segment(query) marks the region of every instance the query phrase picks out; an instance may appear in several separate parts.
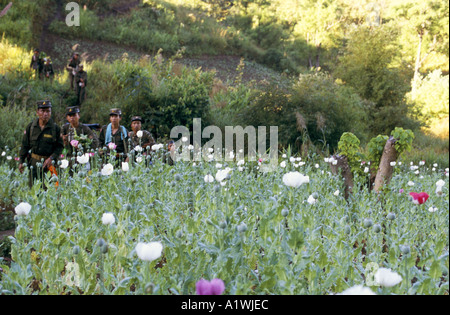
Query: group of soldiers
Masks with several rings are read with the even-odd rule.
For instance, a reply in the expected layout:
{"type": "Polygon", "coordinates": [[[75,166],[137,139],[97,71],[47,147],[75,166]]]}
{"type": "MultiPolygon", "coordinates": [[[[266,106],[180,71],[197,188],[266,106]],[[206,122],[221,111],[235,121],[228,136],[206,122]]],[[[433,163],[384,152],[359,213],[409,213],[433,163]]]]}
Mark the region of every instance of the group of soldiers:
{"type": "MultiPolygon", "coordinates": [[[[123,157],[123,161],[128,161],[129,150],[138,146],[144,150],[150,148],[156,143],[150,131],[142,130],[142,119],[139,115],[131,117],[131,130],[120,124],[122,117],[121,109],[115,108],[111,109],[109,114],[110,120],[109,124],[102,126],[98,135],[87,125],[80,122],[80,107],[76,106],[66,108],[66,115],[67,123],[60,128],[52,119],[52,105],[50,101],[37,101],[37,117],[26,128],[23,135],[21,148],[19,154],[19,170],[22,174],[26,163],[30,169],[29,185],[32,186],[34,182],[40,175],[49,171],[56,175],[56,170],[54,166],[65,148],[67,156],[76,156],[79,150],[85,151],[99,149],[99,153],[109,155],[114,154],[118,157],[123,157]]],[[[170,165],[174,165],[174,148],[173,141],[169,144],[169,154],[166,163],[170,165]]]]}
{"type": "MultiPolygon", "coordinates": [[[[77,101],[76,105],[79,106],[84,102],[86,95],[87,78],[87,74],[84,70],[84,65],[82,64],[80,54],[76,51],[71,57],[67,66],[66,65],[66,69],[69,73],[69,78],[70,82],[71,90],[75,91],[77,97],[77,101]]],[[[45,80],[53,81],[55,73],[53,67],[52,63],[51,58],[47,56],[37,48],[36,48],[31,59],[30,68],[34,70],[36,79],[45,80]]]]}

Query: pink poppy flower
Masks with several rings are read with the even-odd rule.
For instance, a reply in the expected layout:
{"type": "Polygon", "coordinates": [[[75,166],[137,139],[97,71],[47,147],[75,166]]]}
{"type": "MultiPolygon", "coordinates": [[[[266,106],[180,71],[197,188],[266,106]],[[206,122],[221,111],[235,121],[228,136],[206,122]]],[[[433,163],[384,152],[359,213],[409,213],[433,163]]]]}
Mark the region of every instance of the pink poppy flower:
{"type": "Polygon", "coordinates": [[[217,278],[210,281],[203,279],[199,280],[196,284],[196,291],[197,295],[220,295],[224,292],[225,288],[225,284],[224,284],[223,280],[217,278]]]}
{"type": "Polygon", "coordinates": [[[417,192],[410,192],[409,194],[411,195],[413,199],[413,203],[416,204],[422,204],[426,202],[429,197],[429,195],[425,192],[415,193],[417,192]]]}
{"type": "Polygon", "coordinates": [[[77,147],[79,143],[77,140],[71,140],[70,143],[73,147],[77,147]]]}

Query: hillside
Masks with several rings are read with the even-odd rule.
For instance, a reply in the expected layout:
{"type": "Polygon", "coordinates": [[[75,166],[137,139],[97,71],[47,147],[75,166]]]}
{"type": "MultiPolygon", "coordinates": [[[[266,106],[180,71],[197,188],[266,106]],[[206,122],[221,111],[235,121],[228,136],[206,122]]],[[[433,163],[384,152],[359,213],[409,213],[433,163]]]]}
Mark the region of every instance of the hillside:
{"type": "MultiPolygon", "coordinates": [[[[84,38],[81,33],[79,38],[66,38],[54,33],[48,27],[56,20],[63,22],[65,21],[65,12],[62,0],[57,0],[57,4],[54,8],[55,13],[50,13],[46,21],[43,26],[39,42],[39,48],[52,58],[54,68],[58,71],[63,71],[71,54],[75,51],[79,52],[84,60],[89,63],[96,59],[112,62],[112,61],[120,59],[126,54],[129,59],[138,60],[143,57],[154,56],[151,52],[146,52],[129,45],[117,44],[106,41],[98,40],[91,40],[84,38]]],[[[239,73],[237,69],[243,58],[244,64],[242,78],[245,82],[253,81],[257,82],[266,81],[278,81],[283,80],[281,73],[269,68],[254,61],[248,60],[238,55],[204,55],[195,56],[183,56],[178,61],[182,64],[195,68],[200,68],[204,71],[214,71],[217,78],[224,82],[233,83],[239,73]]],[[[128,14],[131,10],[137,10],[142,1],[117,1],[117,3],[98,15],[102,19],[115,17],[128,14]]]]}

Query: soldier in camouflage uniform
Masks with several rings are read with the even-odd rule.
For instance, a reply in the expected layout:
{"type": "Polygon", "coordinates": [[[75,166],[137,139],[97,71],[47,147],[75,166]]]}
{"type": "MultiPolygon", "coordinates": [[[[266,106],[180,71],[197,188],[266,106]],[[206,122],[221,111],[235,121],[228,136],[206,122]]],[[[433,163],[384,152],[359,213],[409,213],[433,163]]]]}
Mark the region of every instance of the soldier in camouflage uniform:
{"type": "Polygon", "coordinates": [[[96,150],[99,146],[99,141],[97,136],[90,127],[84,124],[79,122],[80,116],[80,108],[76,106],[66,108],[66,118],[68,122],[62,128],[61,134],[67,154],[69,157],[73,156],[75,147],[73,142],[71,141],[75,140],[79,143],[75,151],[79,151],[83,150],[85,154],[87,150],[91,149],[96,150]],[[87,141],[91,142],[89,146],[87,146],[87,141]],[[83,139],[87,139],[85,140],[83,144],[83,139]]]}
{"type": "Polygon", "coordinates": [[[131,119],[131,129],[132,129],[129,133],[129,137],[131,142],[132,148],[139,146],[144,150],[148,147],[153,147],[151,146],[155,144],[155,141],[153,137],[150,132],[146,130],[142,130],[142,117],[138,116],[133,116],[131,119]]]}
{"type": "Polygon", "coordinates": [[[19,155],[20,160],[19,165],[19,170],[22,174],[24,170],[24,164],[26,161],[29,167],[33,167],[30,171],[29,184],[30,188],[33,184],[33,181],[39,177],[42,178],[44,172],[51,171],[54,169],[52,162],[56,162],[63,150],[63,141],[60,135],[61,131],[60,127],[51,120],[51,111],[52,105],[50,101],[37,101],[37,114],[38,118],[34,120],[25,129],[22,140],[22,144],[19,155]],[[39,168],[38,163],[42,163],[39,168]]]}
{"type": "Polygon", "coordinates": [[[69,71],[69,78],[71,86],[71,89],[74,90],[74,82],[75,76],[78,71],[78,67],[81,62],[81,57],[80,59],[79,53],[75,52],[72,57],[69,61],[69,63],[66,69],[69,71]]]}
{"type": "Polygon", "coordinates": [[[54,74],[53,66],[51,61],[49,57],[45,58],[44,57],[43,71],[42,69],[44,80],[49,80],[51,84],[53,82],[54,74]]]}
{"type": "Polygon", "coordinates": [[[110,122],[108,125],[104,125],[101,130],[99,136],[100,147],[106,147],[106,154],[110,154],[112,150],[108,147],[111,144],[115,145],[116,158],[121,158],[123,162],[123,160],[128,161],[129,146],[132,143],[129,143],[128,132],[126,128],[120,124],[122,113],[120,109],[116,108],[110,110],[110,122]]]}
{"type": "Polygon", "coordinates": [[[75,79],[76,87],[77,101],[77,105],[80,106],[84,102],[86,93],[87,78],[87,74],[84,70],[84,66],[80,63],[78,72],[76,74],[75,79]]]}
{"type": "Polygon", "coordinates": [[[30,68],[34,70],[35,72],[35,79],[40,79],[42,78],[43,62],[40,52],[40,51],[37,47],[35,50],[34,48],[34,53],[31,59],[30,68]]]}

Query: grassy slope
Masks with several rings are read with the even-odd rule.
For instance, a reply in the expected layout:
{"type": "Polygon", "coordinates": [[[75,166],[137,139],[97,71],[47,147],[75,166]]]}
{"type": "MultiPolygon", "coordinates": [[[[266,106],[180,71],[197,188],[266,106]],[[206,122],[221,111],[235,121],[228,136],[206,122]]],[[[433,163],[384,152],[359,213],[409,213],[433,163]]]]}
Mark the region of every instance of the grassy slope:
{"type": "MultiPolygon", "coordinates": [[[[73,51],[79,51],[86,62],[90,62],[96,59],[100,59],[108,61],[113,61],[121,58],[126,54],[129,59],[135,60],[139,59],[147,54],[132,47],[103,41],[93,41],[80,38],[70,39],[64,38],[51,32],[48,27],[54,19],[64,21],[63,9],[61,1],[57,1],[58,5],[55,8],[54,13],[50,14],[47,21],[45,22],[40,40],[40,48],[48,54],[52,59],[54,67],[56,71],[63,71],[73,51]]],[[[203,55],[201,56],[194,56],[184,57],[179,60],[182,64],[207,71],[215,71],[217,78],[224,82],[234,82],[238,73],[237,68],[241,60],[241,56],[229,55],[223,55],[215,56],[203,55]]],[[[248,82],[253,80],[257,82],[264,81],[274,81],[279,82],[283,80],[284,76],[278,72],[267,67],[252,61],[244,60],[243,80],[248,82]]],[[[130,1],[124,2],[118,1],[116,5],[106,12],[100,14],[104,18],[113,18],[113,16],[120,14],[125,14],[136,7],[140,1],[130,1]]]]}

